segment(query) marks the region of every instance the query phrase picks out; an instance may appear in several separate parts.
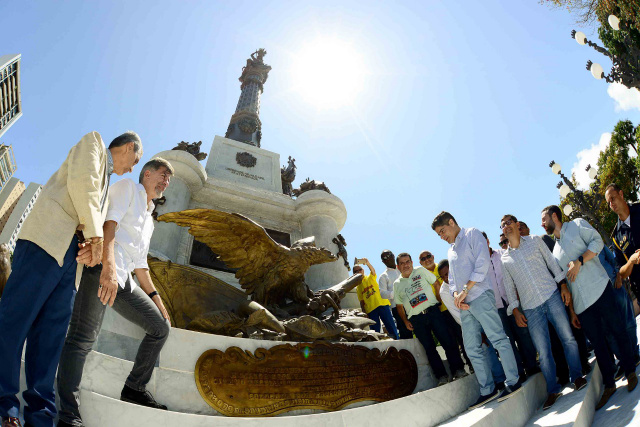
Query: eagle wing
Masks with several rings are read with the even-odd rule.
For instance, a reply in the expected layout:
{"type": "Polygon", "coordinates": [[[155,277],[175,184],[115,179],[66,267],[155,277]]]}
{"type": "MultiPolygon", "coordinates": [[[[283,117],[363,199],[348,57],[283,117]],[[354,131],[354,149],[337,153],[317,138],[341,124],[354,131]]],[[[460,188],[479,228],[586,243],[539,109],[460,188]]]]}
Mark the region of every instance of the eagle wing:
{"type": "Polygon", "coordinates": [[[158,217],[158,221],[172,222],[189,228],[188,232],[201,242],[206,244],[229,267],[239,269],[235,274],[240,284],[247,294],[259,293],[263,295],[265,291],[278,284],[270,282],[278,279],[278,274],[272,274],[278,269],[282,259],[287,257],[290,250],[274,241],[261,226],[247,218],[238,214],[232,214],[210,209],[191,209],[178,212],[167,213],[158,217]]]}

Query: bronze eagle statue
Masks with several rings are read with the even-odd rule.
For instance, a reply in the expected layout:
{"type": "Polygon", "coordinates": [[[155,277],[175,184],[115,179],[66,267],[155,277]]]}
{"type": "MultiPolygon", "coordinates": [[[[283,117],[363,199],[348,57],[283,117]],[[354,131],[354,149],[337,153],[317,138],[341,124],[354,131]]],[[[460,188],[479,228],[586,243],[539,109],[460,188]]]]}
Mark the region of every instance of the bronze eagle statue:
{"type": "Polygon", "coordinates": [[[188,232],[196,239],[205,244],[229,267],[237,269],[235,276],[246,293],[256,302],[265,305],[282,303],[286,298],[305,304],[309,301],[310,293],[304,279],[304,275],[310,266],[328,262],[336,261],[337,257],[325,248],[317,248],[312,238],[298,240],[289,248],[276,242],[269,236],[264,228],[248,218],[236,213],[232,214],[210,209],[192,209],[164,214],[158,217],[159,221],[172,222],[189,228],[188,232]]]}

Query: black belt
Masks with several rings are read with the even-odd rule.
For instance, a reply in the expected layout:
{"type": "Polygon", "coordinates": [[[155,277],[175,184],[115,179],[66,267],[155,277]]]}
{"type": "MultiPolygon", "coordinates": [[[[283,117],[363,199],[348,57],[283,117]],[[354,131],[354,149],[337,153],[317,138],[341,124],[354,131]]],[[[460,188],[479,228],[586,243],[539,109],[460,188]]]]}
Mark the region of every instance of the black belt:
{"type": "Polygon", "coordinates": [[[439,313],[440,309],[440,303],[435,304],[435,305],[428,307],[419,313],[417,314],[426,314],[429,312],[438,311],[439,313]]]}

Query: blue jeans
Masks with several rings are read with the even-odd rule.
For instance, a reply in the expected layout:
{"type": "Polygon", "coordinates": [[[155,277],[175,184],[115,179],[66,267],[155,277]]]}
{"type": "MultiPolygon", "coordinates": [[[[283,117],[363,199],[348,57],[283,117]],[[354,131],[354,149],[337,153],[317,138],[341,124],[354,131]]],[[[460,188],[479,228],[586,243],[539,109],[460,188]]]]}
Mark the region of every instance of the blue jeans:
{"type": "Polygon", "coordinates": [[[509,339],[505,333],[496,307],[493,291],[489,290],[481,294],[472,301],[467,304],[471,307],[467,310],[461,310],[461,321],[466,352],[472,362],[480,388],[481,395],[487,395],[493,392],[495,387],[493,377],[486,368],[485,352],[482,348],[482,341],[481,334],[483,330],[489,340],[499,352],[502,366],[506,376],[506,384],[510,386],[515,385],[519,380],[516,360],[509,339]]]}
{"type": "MultiPolygon", "coordinates": [[[[623,286],[617,290],[611,283],[610,285],[613,290],[617,309],[620,313],[628,335],[628,339],[632,346],[634,360],[637,360],[639,354],[637,332],[637,326],[633,304],[625,287],[623,286]]],[[[611,349],[614,354],[620,354],[616,342],[611,335],[607,335],[607,341],[611,349]]]]}
{"type": "Polygon", "coordinates": [[[59,266],[55,259],[35,243],[20,239],[15,248],[11,274],[7,282],[0,304],[0,417],[18,417],[20,404],[16,395],[19,391],[19,382],[22,350],[26,339],[25,366],[27,389],[23,394],[26,405],[24,412],[25,422],[36,427],[53,427],[56,414],[54,387],[55,374],[72,310],[75,295],[76,257],[78,249],[78,239],[74,236],[64,258],[63,267],[59,266]]]}
{"type": "Polygon", "coordinates": [[[518,364],[519,374],[520,376],[526,370],[531,370],[537,367],[536,352],[527,327],[522,328],[517,325],[513,316],[507,315],[506,308],[498,309],[503,325],[505,332],[509,338],[518,364]],[[516,348],[516,341],[517,343],[517,351],[516,348]]]}
{"type": "Polygon", "coordinates": [[[367,314],[370,319],[375,321],[376,323],[373,327],[373,331],[380,332],[381,330],[381,325],[380,321],[382,320],[388,332],[392,337],[394,339],[398,340],[398,334],[390,306],[385,305],[383,306],[379,306],[367,314]]]}
{"type": "Polygon", "coordinates": [[[534,344],[539,354],[540,367],[546,381],[548,394],[559,393],[561,389],[556,379],[556,365],[552,356],[548,325],[549,321],[553,326],[562,343],[569,368],[571,382],[582,376],[578,345],[572,333],[570,323],[559,290],[556,290],[549,299],[539,306],[532,309],[524,310],[530,334],[534,344]]]}
{"type": "Polygon", "coordinates": [[[635,358],[632,352],[632,345],[628,337],[619,309],[617,309],[613,287],[607,284],[603,293],[598,300],[581,313],[578,316],[586,335],[592,343],[598,364],[600,368],[605,387],[615,387],[614,377],[616,369],[611,357],[606,337],[611,336],[616,343],[618,349],[616,354],[626,374],[635,372],[635,358]]]}

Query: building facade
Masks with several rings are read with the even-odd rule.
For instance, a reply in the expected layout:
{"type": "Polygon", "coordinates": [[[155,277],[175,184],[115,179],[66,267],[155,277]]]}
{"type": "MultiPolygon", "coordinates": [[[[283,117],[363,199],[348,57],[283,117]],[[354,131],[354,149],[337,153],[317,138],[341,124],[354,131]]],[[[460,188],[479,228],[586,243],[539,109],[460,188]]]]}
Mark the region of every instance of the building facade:
{"type": "Polygon", "coordinates": [[[12,252],[14,251],[17,239],[23,223],[31,211],[37,199],[41,192],[42,186],[36,183],[31,183],[24,191],[12,210],[11,214],[8,217],[0,234],[0,244],[5,243],[7,244],[12,252]]]}
{"type": "Polygon", "coordinates": [[[0,231],[3,230],[8,221],[9,218],[23,194],[25,190],[25,186],[23,182],[12,176],[0,193],[0,231]]]}
{"type": "Polygon", "coordinates": [[[20,64],[21,54],[8,55],[0,56],[0,138],[22,115],[21,95],[20,86],[20,64]]]}
{"type": "Polygon", "coordinates": [[[0,144],[0,191],[5,188],[5,186],[9,181],[17,169],[17,167],[12,147],[11,145],[0,144]]]}

